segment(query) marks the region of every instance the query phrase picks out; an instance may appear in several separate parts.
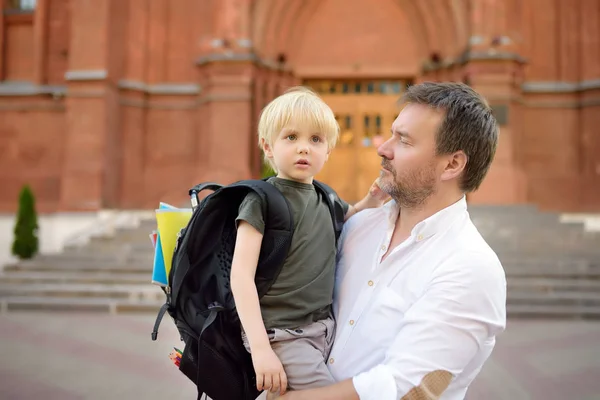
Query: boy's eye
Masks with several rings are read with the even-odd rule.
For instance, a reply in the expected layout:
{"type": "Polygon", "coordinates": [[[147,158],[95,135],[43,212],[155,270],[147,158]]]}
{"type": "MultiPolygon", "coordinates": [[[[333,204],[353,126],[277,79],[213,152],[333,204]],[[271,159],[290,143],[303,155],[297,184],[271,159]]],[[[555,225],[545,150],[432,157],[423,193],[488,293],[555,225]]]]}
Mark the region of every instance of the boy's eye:
{"type": "Polygon", "coordinates": [[[285,138],[288,140],[294,140],[296,139],[296,135],[292,134],[290,135],[289,135],[285,138]]]}
{"type": "Polygon", "coordinates": [[[320,137],[316,136],[313,136],[312,138],[313,142],[315,142],[316,143],[321,141],[320,137]]]}

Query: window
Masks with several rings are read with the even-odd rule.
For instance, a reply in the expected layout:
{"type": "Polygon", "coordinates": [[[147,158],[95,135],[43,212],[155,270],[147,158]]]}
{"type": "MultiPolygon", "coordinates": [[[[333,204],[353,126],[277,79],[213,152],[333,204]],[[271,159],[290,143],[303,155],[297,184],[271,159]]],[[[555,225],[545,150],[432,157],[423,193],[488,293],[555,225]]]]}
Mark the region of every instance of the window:
{"type": "Polygon", "coordinates": [[[5,8],[7,9],[16,10],[31,11],[35,9],[36,5],[36,0],[8,0],[5,4],[5,8]]]}
{"type": "Polygon", "coordinates": [[[317,92],[324,95],[342,95],[340,96],[355,95],[367,96],[374,95],[389,95],[397,97],[401,94],[411,81],[405,80],[366,79],[362,80],[352,79],[350,80],[308,80],[304,82],[304,85],[311,87],[317,92]]]}

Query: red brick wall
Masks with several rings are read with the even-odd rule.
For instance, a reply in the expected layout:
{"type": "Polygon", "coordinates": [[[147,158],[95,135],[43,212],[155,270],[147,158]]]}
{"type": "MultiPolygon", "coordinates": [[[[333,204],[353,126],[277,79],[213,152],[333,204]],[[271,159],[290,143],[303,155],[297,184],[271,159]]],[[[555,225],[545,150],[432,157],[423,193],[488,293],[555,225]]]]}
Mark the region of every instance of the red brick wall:
{"type": "Polygon", "coordinates": [[[33,77],[34,63],[33,45],[34,41],[32,19],[30,15],[11,15],[5,17],[4,30],[4,51],[5,57],[2,61],[4,64],[4,80],[11,81],[31,81],[33,77]]]}
{"type": "Polygon", "coordinates": [[[64,149],[65,119],[61,101],[57,104],[51,100],[19,98],[4,99],[0,98],[0,183],[2,187],[0,198],[0,210],[14,210],[20,189],[24,183],[30,184],[37,197],[38,209],[43,212],[54,211],[58,208],[64,149]]]}
{"type": "Polygon", "coordinates": [[[509,124],[503,128],[499,154],[481,191],[470,198],[482,202],[533,202],[544,208],[568,210],[600,210],[600,139],[596,133],[600,122],[600,46],[600,3],[592,1],[562,2],[504,0],[472,1],[469,9],[452,0],[427,1],[381,0],[375,8],[370,0],[291,0],[284,2],[261,0],[94,0],[92,8],[87,0],[38,0],[44,19],[29,15],[3,16],[0,26],[1,81],[17,80],[40,84],[63,85],[67,100],[46,93],[26,96],[0,94],[0,184],[7,189],[0,192],[0,211],[14,210],[19,187],[31,181],[43,210],[109,207],[154,207],[159,200],[184,202],[186,187],[204,179],[230,180],[248,176],[258,171],[255,132],[256,117],[263,104],[293,81],[271,68],[279,54],[284,54],[296,80],[307,77],[410,76],[418,82],[427,79],[461,79],[466,78],[493,103],[509,106],[509,124]],[[78,81],[65,80],[66,71],[108,72],[78,81]],[[471,37],[471,50],[488,58],[458,61],[471,37]],[[423,67],[434,52],[447,64],[423,67]],[[501,34],[510,37],[512,41],[493,47],[491,39],[501,34]],[[517,54],[527,60],[523,64],[508,57],[493,56],[517,54]],[[251,50],[270,65],[249,60],[251,50]],[[197,62],[208,54],[222,61],[197,62]],[[534,84],[536,90],[521,89],[521,83],[534,84]],[[218,47],[221,38],[226,37],[229,48],[218,47]],[[193,85],[202,85],[202,92],[194,94],[193,85]],[[172,93],[183,86],[187,93],[172,93]],[[593,88],[580,88],[581,82],[593,88]]]}
{"type": "Polygon", "coordinates": [[[47,43],[48,48],[47,53],[47,64],[46,68],[47,74],[47,83],[52,85],[65,83],[65,73],[67,69],[69,53],[70,31],[70,13],[69,0],[53,0],[49,3],[47,43]]]}

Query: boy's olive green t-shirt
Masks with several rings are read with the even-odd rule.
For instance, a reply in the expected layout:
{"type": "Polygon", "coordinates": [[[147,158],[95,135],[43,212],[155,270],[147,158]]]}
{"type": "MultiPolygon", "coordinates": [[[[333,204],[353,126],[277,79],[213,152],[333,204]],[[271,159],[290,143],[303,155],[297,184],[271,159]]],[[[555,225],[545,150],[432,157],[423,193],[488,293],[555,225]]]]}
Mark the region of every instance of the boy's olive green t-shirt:
{"type": "MultiPolygon", "coordinates": [[[[267,181],[281,191],[288,201],[294,220],[294,231],[290,249],[279,276],[265,296],[260,300],[261,312],[266,329],[279,328],[295,328],[330,316],[335,275],[336,249],[335,237],[331,215],[326,201],[313,185],[274,177],[267,181]]],[[[260,197],[252,192],[244,200],[240,206],[237,221],[244,220],[264,235],[264,221],[260,197]]],[[[348,209],[348,204],[342,201],[345,214],[348,209]]]]}

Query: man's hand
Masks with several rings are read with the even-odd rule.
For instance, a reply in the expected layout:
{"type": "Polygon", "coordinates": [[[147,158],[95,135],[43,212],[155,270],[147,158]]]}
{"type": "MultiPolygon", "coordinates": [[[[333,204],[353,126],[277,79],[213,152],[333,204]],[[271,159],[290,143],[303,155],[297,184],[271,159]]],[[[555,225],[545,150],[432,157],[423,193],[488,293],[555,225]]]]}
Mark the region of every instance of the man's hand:
{"type": "Polygon", "coordinates": [[[279,391],[280,395],[284,394],[287,388],[287,377],[281,362],[271,347],[266,347],[259,349],[251,349],[252,359],[254,368],[256,375],[257,388],[259,391],[264,390],[268,390],[274,393],[279,391]]]}
{"type": "Polygon", "coordinates": [[[354,387],[351,378],[328,386],[318,388],[305,390],[295,391],[292,390],[287,392],[285,396],[279,398],[282,400],[359,400],[359,397],[354,387]]]}

